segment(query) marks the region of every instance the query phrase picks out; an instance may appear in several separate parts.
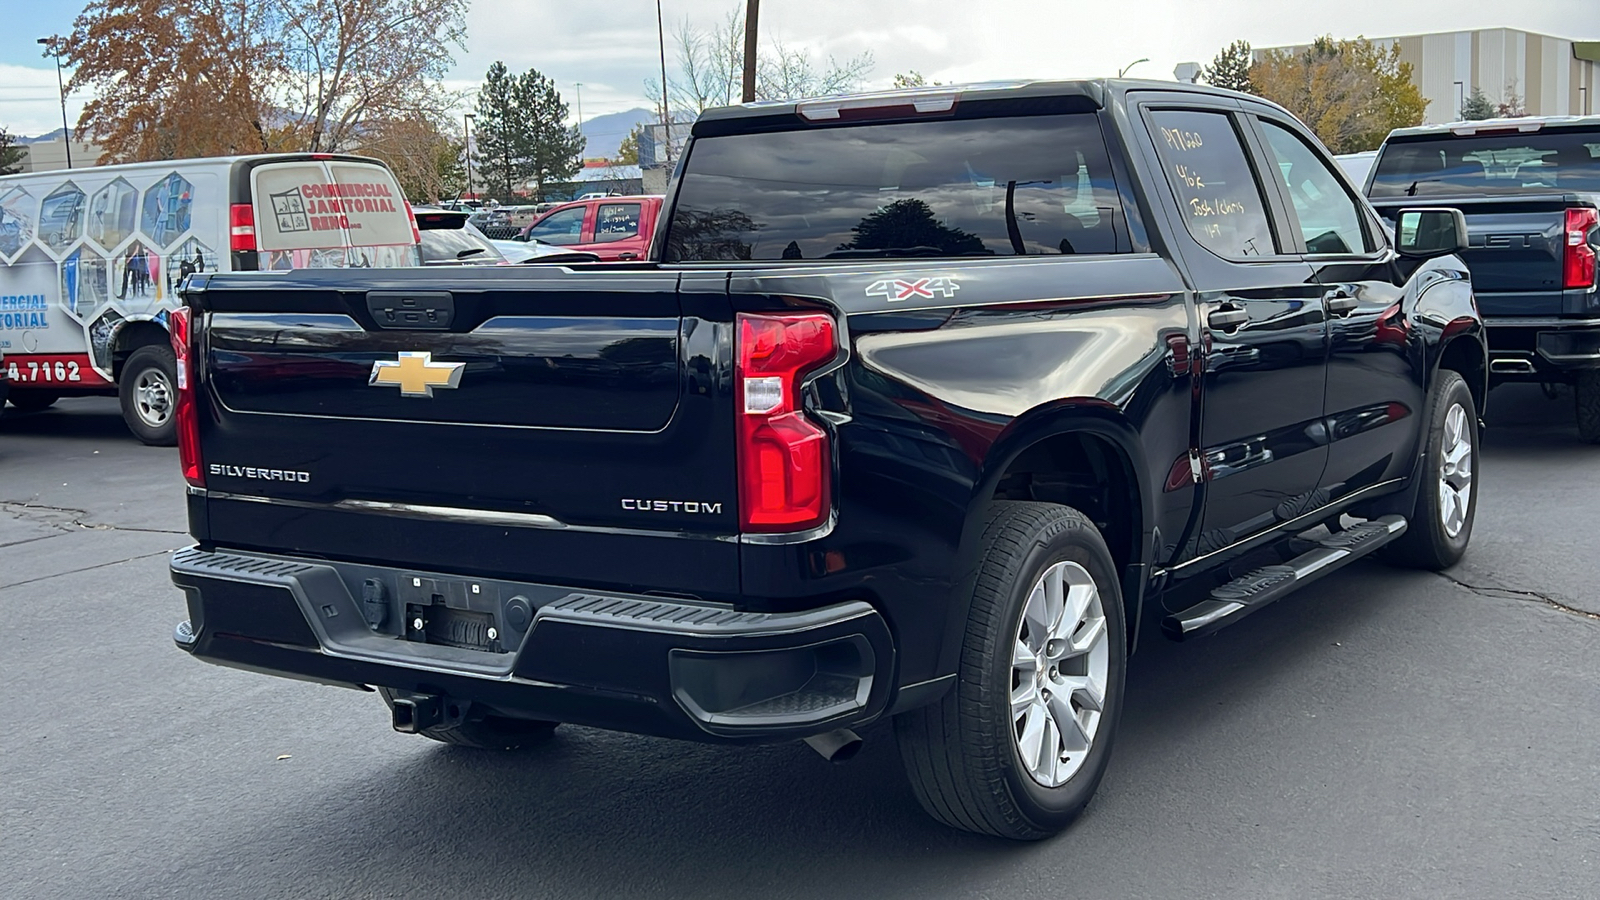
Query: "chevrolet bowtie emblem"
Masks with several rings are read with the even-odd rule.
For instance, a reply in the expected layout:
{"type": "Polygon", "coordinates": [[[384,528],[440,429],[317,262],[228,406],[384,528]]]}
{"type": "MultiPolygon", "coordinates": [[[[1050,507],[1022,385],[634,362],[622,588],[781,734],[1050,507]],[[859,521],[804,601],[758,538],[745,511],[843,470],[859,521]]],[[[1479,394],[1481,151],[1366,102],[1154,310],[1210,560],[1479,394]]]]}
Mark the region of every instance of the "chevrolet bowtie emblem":
{"type": "Polygon", "coordinates": [[[436,387],[455,389],[459,386],[465,364],[460,362],[448,363],[436,363],[432,361],[430,352],[401,351],[397,361],[378,360],[374,362],[368,385],[379,386],[399,386],[402,396],[411,397],[432,398],[436,387]]]}

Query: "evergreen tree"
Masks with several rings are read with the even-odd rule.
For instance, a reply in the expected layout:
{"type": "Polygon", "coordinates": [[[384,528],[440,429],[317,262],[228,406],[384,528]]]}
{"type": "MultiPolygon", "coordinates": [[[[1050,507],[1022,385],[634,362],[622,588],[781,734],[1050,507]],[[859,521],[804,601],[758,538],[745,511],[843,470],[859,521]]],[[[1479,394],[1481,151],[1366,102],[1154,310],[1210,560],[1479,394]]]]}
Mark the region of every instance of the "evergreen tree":
{"type": "Polygon", "coordinates": [[[524,183],[532,173],[527,162],[532,153],[527,136],[526,119],[518,97],[519,82],[499,60],[490,66],[476,102],[475,157],[489,194],[510,201],[515,188],[524,183]]]}
{"type": "Polygon", "coordinates": [[[543,200],[547,185],[569,179],[580,167],[585,140],[576,127],[566,125],[568,110],[552,81],[533,69],[514,77],[499,60],[491,66],[477,100],[476,158],[490,193],[510,202],[521,187],[532,182],[536,199],[543,200]]]}
{"type": "Polygon", "coordinates": [[[22,160],[26,154],[26,150],[18,144],[14,136],[0,126],[0,175],[20,173],[22,160]]]}
{"type": "Polygon", "coordinates": [[[1496,110],[1495,106],[1478,87],[1474,87],[1462,107],[1460,113],[1462,120],[1469,121],[1483,120],[1494,117],[1496,110]]]}
{"type": "Polygon", "coordinates": [[[1251,78],[1251,71],[1253,64],[1253,56],[1250,43],[1239,39],[1223,49],[1215,58],[1212,64],[1202,69],[1202,77],[1205,82],[1214,86],[1249,93],[1256,93],[1251,78]]]}
{"type": "Polygon", "coordinates": [[[528,177],[532,180],[536,199],[543,201],[546,185],[570,179],[582,166],[581,155],[587,141],[576,127],[566,124],[569,107],[562,99],[552,80],[531,69],[518,78],[516,96],[524,117],[527,152],[526,158],[528,177]]]}

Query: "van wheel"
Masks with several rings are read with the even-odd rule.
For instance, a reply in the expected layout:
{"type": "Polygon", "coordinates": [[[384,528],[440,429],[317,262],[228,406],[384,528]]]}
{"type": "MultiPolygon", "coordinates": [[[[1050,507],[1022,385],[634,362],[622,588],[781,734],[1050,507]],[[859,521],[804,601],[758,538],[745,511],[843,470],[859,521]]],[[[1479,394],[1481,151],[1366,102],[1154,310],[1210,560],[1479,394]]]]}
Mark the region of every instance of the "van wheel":
{"type": "Polygon", "coordinates": [[[1580,373],[1574,391],[1575,396],[1578,428],[1581,439],[1590,444],[1600,444],[1600,371],[1592,370],[1580,373]]]}
{"type": "MultiPolygon", "coordinates": [[[[549,739],[559,723],[546,721],[518,719],[491,715],[473,716],[469,715],[454,724],[443,724],[417,731],[422,736],[441,743],[487,750],[516,750],[528,748],[549,739]]],[[[392,689],[380,687],[376,689],[388,707],[392,709],[395,693],[392,689]]]]}
{"type": "Polygon", "coordinates": [[[1116,566],[1099,532],[1083,514],[1066,506],[1036,502],[1002,502],[992,507],[982,540],[980,562],[955,685],[940,701],[895,717],[897,741],[913,791],[927,812],[945,824],[964,830],[1023,840],[1043,839],[1070,824],[1087,805],[1105,772],[1121,708],[1127,643],[1116,566]]]}
{"type": "Polygon", "coordinates": [[[32,412],[44,410],[56,403],[61,395],[45,391],[26,389],[18,390],[14,389],[7,398],[9,403],[15,408],[22,412],[32,412]]]}
{"type": "Polygon", "coordinates": [[[170,347],[149,344],[134,351],[124,365],[119,377],[119,393],[124,420],[135,436],[147,445],[172,446],[176,444],[175,412],[177,399],[176,357],[170,347]]]}

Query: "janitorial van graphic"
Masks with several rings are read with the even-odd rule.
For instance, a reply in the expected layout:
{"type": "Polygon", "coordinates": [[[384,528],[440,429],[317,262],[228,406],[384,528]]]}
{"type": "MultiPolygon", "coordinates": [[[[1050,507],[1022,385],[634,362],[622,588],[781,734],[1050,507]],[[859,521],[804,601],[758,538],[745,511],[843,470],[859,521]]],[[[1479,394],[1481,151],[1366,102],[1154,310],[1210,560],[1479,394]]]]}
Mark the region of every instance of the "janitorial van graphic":
{"type": "Polygon", "coordinates": [[[282,154],[103,166],[0,177],[0,346],[11,387],[9,403],[24,410],[45,408],[66,394],[117,393],[127,425],[146,444],[174,443],[175,364],[165,324],[183,278],[191,273],[338,266],[417,266],[418,235],[410,210],[391,172],[378,160],[331,154],[282,154]]]}

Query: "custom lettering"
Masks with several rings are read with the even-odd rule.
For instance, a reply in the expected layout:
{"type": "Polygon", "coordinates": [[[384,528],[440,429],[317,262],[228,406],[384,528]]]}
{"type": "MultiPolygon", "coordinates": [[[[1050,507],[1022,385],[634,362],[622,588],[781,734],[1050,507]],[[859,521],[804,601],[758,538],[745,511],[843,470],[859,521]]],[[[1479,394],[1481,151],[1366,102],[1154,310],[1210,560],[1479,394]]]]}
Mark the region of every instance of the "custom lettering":
{"type": "Polygon", "coordinates": [[[698,514],[721,514],[723,506],[721,502],[652,500],[627,498],[620,500],[621,509],[629,511],[648,512],[668,512],[698,514]]]}

